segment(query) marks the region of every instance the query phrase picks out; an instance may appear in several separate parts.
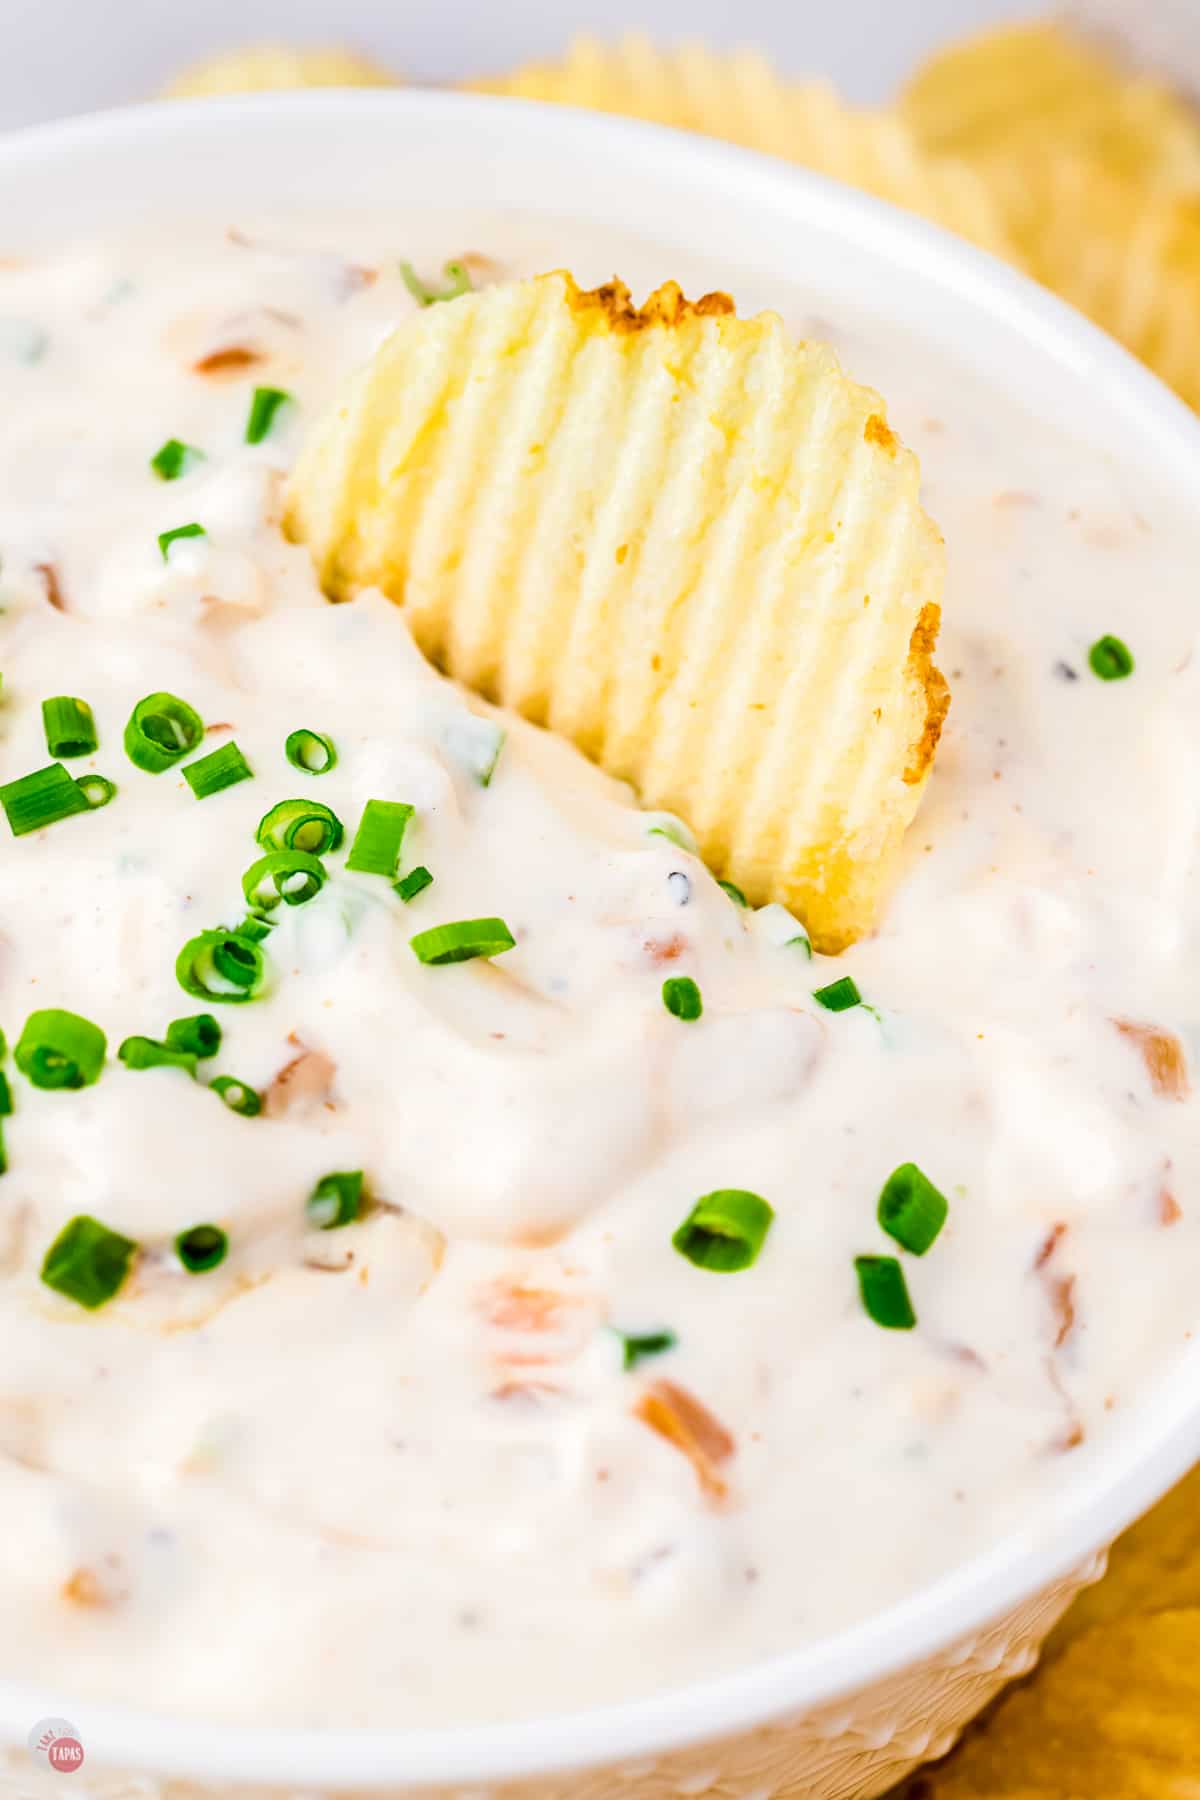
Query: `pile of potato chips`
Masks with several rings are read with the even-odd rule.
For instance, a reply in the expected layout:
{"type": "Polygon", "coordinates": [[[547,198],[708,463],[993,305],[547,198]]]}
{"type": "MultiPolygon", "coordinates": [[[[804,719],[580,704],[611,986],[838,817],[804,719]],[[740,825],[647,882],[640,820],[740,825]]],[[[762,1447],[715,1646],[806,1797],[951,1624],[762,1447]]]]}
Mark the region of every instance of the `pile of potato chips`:
{"type": "MultiPolygon", "coordinates": [[[[726,139],[817,169],[934,220],[1020,267],[1083,311],[1140,357],[1194,407],[1200,397],[1200,118],[1168,86],[1121,66],[1086,42],[1047,22],[1009,29],[947,47],[914,75],[891,109],[853,108],[823,82],[786,80],[755,52],[720,54],[695,45],[666,51],[634,36],[611,46],[580,38],[561,59],[467,84],[475,89],[632,115],[726,139]]],[[[907,1785],[913,1800],[1200,1800],[1200,1470],[1116,1545],[1107,1579],[1081,1596],[1049,1642],[1039,1672],[1008,1692],[947,1760],[907,1785]]],[[[175,81],[172,94],[210,94],[295,86],[376,85],[398,78],[345,51],[260,47],[217,59],[175,81]]]]}

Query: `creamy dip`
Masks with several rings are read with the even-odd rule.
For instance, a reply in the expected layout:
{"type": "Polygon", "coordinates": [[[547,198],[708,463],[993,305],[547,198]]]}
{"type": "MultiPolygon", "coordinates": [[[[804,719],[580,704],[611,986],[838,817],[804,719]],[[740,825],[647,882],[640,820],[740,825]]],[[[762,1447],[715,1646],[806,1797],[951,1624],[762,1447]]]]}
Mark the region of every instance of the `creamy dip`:
{"type": "MultiPolygon", "coordinates": [[[[0,271],[0,782],[47,766],[42,701],[77,696],[93,709],[99,750],[63,766],[116,782],[110,804],[0,844],[0,1005],[13,1098],[0,1196],[0,1671],[82,1694],[243,1721],[440,1723],[610,1701],[801,1644],[873,1612],[1039,1517],[1193,1327],[1200,1238],[1200,1145],[1188,1074],[1200,1018],[1196,849],[1200,750],[1193,527],[1116,465],[919,346],[860,321],[832,333],[853,372],[881,386],[925,466],[927,504],[947,535],[951,570],[940,659],[955,691],[947,738],[882,929],[836,961],[808,957],[801,929],[777,908],[746,911],[656,821],[567,747],[466,697],[425,665],[381,596],[331,608],[279,527],[282,479],[307,423],[412,302],[397,267],[405,257],[430,277],[465,250],[477,282],[569,263],[585,281],[619,270],[639,290],[686,270],[651,251],[497,220],[331,223],[76,250],[0,271]],[[204,1003],[179,987],[175,960],[188,939],[247,917],[242,885],[264,813],[291,797],[329,806],[347,832],[316,897],[272,913],[265,992],[247,1004],[204,1003]],[[198,800],[178,763],[148,774],[122,746],[134,704],[161,690],[185,699],[206,727],[199,754],[236,742],[253,776],[198,800]],[[12,1051],[31,1012],[67,1008],[107,1034],[108,1060],[89,1086],[47,1091],[19,1074],[12,1051]],[[750,1190],[775,1213],[755,1261],[735,1273],[697,1265],[672,1240],[699,1198],[719,1189],[750,1190]],[[45,1253],[78,1214],[138,1246],[116,1295],[93,1311],[41,1279],[45,1253]],[[427,867],[433,882],[406,902],[381,875],[347,871],[347,851],[372,798],[411,805],[398,874],[427,867]],[[949,1202],[945,1226],[925,1256],[901,1250],[875,1218],[887,1176],[913,1162],[949,1202]],[[195,1067],[125,1067],[117,1047],[203,1010],[219,1019],[221,1049],[195,1067]],[[500,918],[516,943],[492,960],[423,964],[409,939],[437,925],[500,918]],[[864,1309],[854,1258],[896,1256],[917,1324],[888,1330],[864,1309]],[[349,1224],[318,1230],[305,1203],[326,1174],[362,1171],[364,1203],[349,1224]],[[228,1234],[220,1266],[190,1274],[172,1246],[201,1222],[228,1234]],[[332,740],[337,766],[316,776],[288,764],[284,739],[304,727],[332,740]],[[1101,681],[1087,653],[1107,633],[1130,646],[1133,673],[1101,681]],[[289,392],[258,445],[244,442],[254,389],[289,392]],[[264,1098],[257,1117],[232,1112],[209,1083],[225,1074],[264,1098]],[[675,1017],[662,998],[666,979],[695,982],[703,1016],[675,1017]],[[204,452],[173,480],[149,466],[168,439],[204,452]],[[867,1004],[833,1013],[813,993],[847,975],[867,1004]]],[[[806,329],[819,297],[745,290],[806,329]]]]}

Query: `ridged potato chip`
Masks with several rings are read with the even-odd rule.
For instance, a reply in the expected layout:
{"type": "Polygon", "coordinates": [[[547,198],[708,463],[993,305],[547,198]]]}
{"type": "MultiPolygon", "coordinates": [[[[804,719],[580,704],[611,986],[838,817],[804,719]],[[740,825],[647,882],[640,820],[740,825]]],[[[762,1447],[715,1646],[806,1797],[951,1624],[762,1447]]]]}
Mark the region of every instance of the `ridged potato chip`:
{"type": "Polygon", "coordinates": [[[908,1800],[1193,1800],[1200,1791],[1200,1711],[1197,1707],[1197,1668],[1200,1664],[1200,1609],[1189,1607],[1115,1622],[1086,1633],[1032,1681],[1015,1686],[945,1764],[925,1771],[903,1790],[908,1800]]]}
{"type": "Polygon", "coordinates": [[[1125,345],[1194,408],[1200,405],[1200,199],[1148,192],[1138,183],[1111,174],[1089,157],[1014,155],[992,173],[993,188],[1004,208],[1025,269],[1125,345]]]}
{"type": "Polygon", "coordinates": [[[282,45],[262,44],[234,49],[194,65],[172,80],[164,92],[170,98],[202,97],[300,88],[392,85],[397,78],[368,59],[346,48],[328,47],[297,48],[282,45]]]}
{"type": "Polygon", "coordinates": [[[436,304],[396,331],[307,444],[290,485],[288,530],[311,546],[325,591],[337,599],[376,584],[404,607],[421,648],[457,678],[565,735],[653,805],[686,817],[708,861],[759,902],[782,900],[803,918],[819,948],[839,950],[873,924],[904,831],[916,809],[949,701],[932,661],[943,578],[942,540],[920,506],[918,462],[891,433],[880,397],[848,380],[827,347],[794,343],[774,314],[740,321],[724,294],[688,303],[670,282],[636,310],[621,283],[584,293],[562,272],[436,304]]]}
{"type": "Polygon", "coordinates": [[[992,31],[953,44],[933,55],[907,84],[901,96],[899,112],[925,151],[977,161],[1020,155],[1027,161],[1040,154],[1085,153],[1107,170],[1171,192],[1200,190],[1200,125],[1191,109],[1162,83],[1123,69],[1082,39],[1047,21],[992,31]]]}
{"type": "Polygon", "coordinates": [[[588,37],[576,38],[561,61],[529,65],[506,75],[471,83],[474,90],[561,103],[640,118],[721,138],[804,165],[920,214],[1002,256],[1010,253],[1010,245],[987,185],[965,163],[925,156],[904,124],[891,113],[851,107],[824,81],[784,81],[761,54],[746,49],[723,55],[697,43],[666,50],[633,33],[610,46],[588,37]]]}

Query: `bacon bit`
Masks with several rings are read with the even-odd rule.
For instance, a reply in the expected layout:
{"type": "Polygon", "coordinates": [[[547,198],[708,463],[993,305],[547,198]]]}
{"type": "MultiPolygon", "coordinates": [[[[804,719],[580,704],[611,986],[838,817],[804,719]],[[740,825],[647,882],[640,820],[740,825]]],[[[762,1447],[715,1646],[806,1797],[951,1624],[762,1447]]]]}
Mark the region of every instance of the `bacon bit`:
{"type": "Polygon", "coordinates": [[[1076,1321],[1075,1296],[1076,1277],[1072,1275],[1055,1279],[1048,1284],[1048,1292],[1058,1329],[1054,1343],[1056,1349],[1063,1345],[1073,1329],[1076,1321]]]}
{"type": "Polygon", "coordinates": [[[564,1310],[573,1303],[561,1291],[528,1287],[516,1282],[498,1280],[490,1289],[491,1300],[487,1316],[489,1323],[501,1329],[538,1333],[551,1331],[559,1328],[564,1310]]]}
{"type": "Polygon", "coordinates": [[[688,941],[679,933],[674,933],[668,940],[650,939],[645,940],[643,947],[646,953],[657,966],[677,960],[688,948],[688,941]]]}
{"type": "Polygon", "coordinates": [[[1060,1221],[1052,1229],[1044,1241],[1035,1259],[1033,1266],[1035,1271],[1042,1270],[1051,1259],[1068,1230],[1066,1223],[1060,1221]]]}
{"type": "Polygon", "coordinates": [[[62,1599],[68,1603],[84,1609],[95,1610],[111,1607],[123,1596],[91,1567],[81,1566],[73,1571],[60,1590],[62,1599]]]}
{"type": "Polygon", "coordinates": [[[709,1410],[687,1390],[669,1381],[660,1380],[646,1390],[633,1409],[636,1417],[686,1456],[692,1465],[702,1490],[710,1500],[719,1503],[728,1498],[727,1484],[715,1470],[735,1453],[735,1440],[709,1410]]]}
{"type": "Polygon", "coordinates": [[[193,363],[193,372],[202,375],[223,375],[237,372],[261,363],[266,360],[262,352],[244,345],[230,346],[210,352],[193,363]]]}
{"type": "Polygon", "coordinates": [[[594,1295],[538,1286],[514,1278],[502,1277],[481,1287],[477,1300],[486,1324],[497,1332],[515,1334],[516,1342],[495,1344],[492,1353],[497,1367],[501,1372],[563,1363],[578,1355],[595,1332],[602,1311],[594,1295]]]}
{"type": "Polygon", "coordinates": [[[1190,1081],[1185,1050],[1178,1036],[1156,1027],[1124,1019],[1113,1019],[1113,1023],[1118,1031],[1138,1049],[1143,1059],[1153,1090],[1162,1097],[1174,1100],[1184,1100],[1190,1092],[1190,1081]]]}
{"type": "Polygon", "coordinates": [[[1158,1215],[1160,1224],[1166,1227],[1172,1226],[1182,1218],[1183,1214],[1181,1205],[1168,1187],[1164,1186],[1160,1189],[1158,1200],[1158,1215]]]}
{"type": "Polygon", "coordinates": [[[318,1104],[332,1107],[332,1087],[337,1067],[323,1052],[306,1048],[294,1033],[289,1035],[288,1042],[298,1047],[301,1052],[278,1072],[266,1090],[263,1113],[270,1118],[283,1118],[294,1110],[311,1108],[318,1104]]]}
{"type": "Polygon", "coordinates": [[[48,604],[55,610],[64,614],[69,611],[61,585],[56,566],[49,562],[41,562],[33,565],[35,572],[41,577],[48,604]]]}

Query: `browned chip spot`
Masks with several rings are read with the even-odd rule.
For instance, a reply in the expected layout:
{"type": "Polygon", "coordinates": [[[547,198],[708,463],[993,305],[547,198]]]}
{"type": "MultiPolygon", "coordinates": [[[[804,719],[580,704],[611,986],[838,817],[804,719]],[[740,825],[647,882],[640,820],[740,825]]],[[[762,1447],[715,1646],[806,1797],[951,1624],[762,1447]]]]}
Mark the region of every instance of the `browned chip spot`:
{"type": "Polygon", "coordinates": [[[95,1610],[111,1606],[117,1597],[113,1590],[95,1570],[86,1566],[81,1566],[73,1571],[61,1588],[61,1597],[69,1604],[85,1609],[95,1610]]]}
{"type": "Polygon", "coordinates": [[[734,315],[736,306],[730,296],[722,292],[708,293],[695,302],[687,301],[677,282],[668,281],[651,293],[641,308],[634,306],[628,286],[617,278],[593,290],[581,290],[567,271],[560,271],[567,286],[566,303],[571,310],[583,314],[596,314],[598,323],[615,332],[635,332],[658,326],[675,327],[687,317],[717,317],[734,315]]]}
{"type": "Polygon", "coordinates": [[[35,572],[41,577],[48,603],[54,610],[64,613],[68,610],[56,566],[49,562],[33,564],[35,572]]]}
{"type": "Polygon", "coordinates": [[[660,1380],[647,1389],[634,1407],[635,1416],[685,1455],[691,1463],[703,1492],[713,1502],[723,1502],[728,1496],[727,1484],[717,1472],[718,1467],[732,1456],[736,1448],[735,1440],[716,1417],[693,1395],[673,1382],[660,1380]]]}
{"type": "Polygon", "coordinates": [[[239,371],[259,364],[265,360],[263,353],[248,346],[236,345],[212,351],[193,363],[193,372],[202,375],[222,375],[239,371]]]}
{"type": "Polygon", "coordinates": [[[923,780],[935,754],[950,705],[950,692],[943,674],[932,661],[940,626],[941,608],[935,603],[928,603],[923,607],[912,635],[906,671],[909,679],[925,692],[926,708],[923,729],[912,750],[903,777],[905,784],[914,785],[923,780]]]}
{"type": "Polygon", "coordinates": [[[1178,1101],[1186,1099],[1191,1091],[1185,1050],[1179,1038],[1173,1034],[1154,1026],[1123,1019],[1113,1019],[1113,1023],[1121,1034],[1137,1048],[1141,1055],[1154,1090],[1159,1096],[1178,1101]]]}
{"type": "Polygon", "coordinates": [[[871,414],[866,421],[864,429],[864,438],[866,442],[876,445],[891,456],[895,456],[899,443],[898,438],[881,414],[871,414]]]}
{"type": "Polygon", "coordinates": [[[1159,1221],[1164,1227],[1168,1227],[1178,1222],[1183,1217],[1182,1208],[1178,1200],[1169,1188],[1164,1185],[1161,1189],[1158,1198],[1158,1211],[1159,1221]]]}

